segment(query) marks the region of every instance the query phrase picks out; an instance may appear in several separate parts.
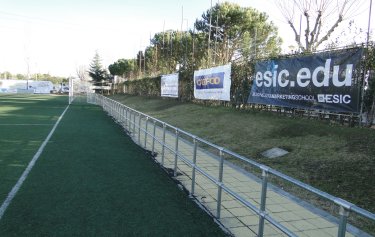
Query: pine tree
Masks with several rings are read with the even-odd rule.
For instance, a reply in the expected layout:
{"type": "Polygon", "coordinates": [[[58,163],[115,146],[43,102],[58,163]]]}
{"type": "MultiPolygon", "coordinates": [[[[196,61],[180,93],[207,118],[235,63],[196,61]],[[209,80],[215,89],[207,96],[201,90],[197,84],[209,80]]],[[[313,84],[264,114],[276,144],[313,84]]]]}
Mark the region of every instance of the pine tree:
{"type": "Polygon", "coordinates": [[[107,73],[105,69],[103,69],[103,67],[101,63],[101,59],[97,51],[96,52],[92,61],[89,66],[90,67],[88,71],[89,75],[93,80],[95,85],[101,85],[108,80],[107,73]]]}

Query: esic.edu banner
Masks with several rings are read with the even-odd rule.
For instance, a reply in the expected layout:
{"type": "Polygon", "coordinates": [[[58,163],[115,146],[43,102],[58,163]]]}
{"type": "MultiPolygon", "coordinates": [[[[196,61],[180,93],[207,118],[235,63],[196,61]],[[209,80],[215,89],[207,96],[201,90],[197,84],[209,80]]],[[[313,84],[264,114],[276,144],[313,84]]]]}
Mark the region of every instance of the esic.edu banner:
{"type": "Polygon", "coordinates": [[[177,98],[178,96],[178,85],[179,75],[177,72],[176,74],[162,75],[161,78],[161,96],[164,97],[170,97],[177,98]]]}
{"type": "Polygon", "coordinates": [[[194,72],[194,94],[195,98],[199,99],[208,100],[217,100],[230,101],[231,74],[231,64],[227,64],[222,66],[206,69],[199,70],[194,72]]]}
{"type": "Polygon", "coordinates": [[[272,105],[295,108],[314,109],[325,110],[339,112],[358,112],[359,108],[360,72],[360,62],[363,50],[360,48],[354,48],[341,51],[333,51],[304,56],[258,62],[255,66],[255,76],[250,94],[248,99],[248,103],[252,103],[272,105]]]}

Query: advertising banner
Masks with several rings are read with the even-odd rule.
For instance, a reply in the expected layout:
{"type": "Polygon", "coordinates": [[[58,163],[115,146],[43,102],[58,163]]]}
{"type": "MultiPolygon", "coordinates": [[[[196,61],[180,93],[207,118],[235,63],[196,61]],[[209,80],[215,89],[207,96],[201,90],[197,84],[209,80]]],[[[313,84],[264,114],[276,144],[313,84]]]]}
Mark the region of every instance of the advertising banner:
{"type": "Polygon", "coordinates": [[[264,104],[295,108],[324,110],[338,112],[351,112],[357,113],[359,110],[359,92],[361,87],[360,72],[360,63],[363,49],[359,48],[353,48],[340,51],[333,51],[304,56],[258,62],[255,66],[255,76],[248,100],[248,103],[264,104]]]}
{"type": "Polygon", "coordinates": [[[230,101],[231,74],[231,64],[227,64],[227,65],[206,69],[199,70],[194,72],[194,94],[195,98],[205,100],[217,100],[230,101]]]}
{"type": "Polygon", "coordinates": [[[161,78],[161,96],[164,97],[170,97],[177,98],[178,96],[178,85],[179,75],[177,72],[176,74],[162,75],[161,78]]]}

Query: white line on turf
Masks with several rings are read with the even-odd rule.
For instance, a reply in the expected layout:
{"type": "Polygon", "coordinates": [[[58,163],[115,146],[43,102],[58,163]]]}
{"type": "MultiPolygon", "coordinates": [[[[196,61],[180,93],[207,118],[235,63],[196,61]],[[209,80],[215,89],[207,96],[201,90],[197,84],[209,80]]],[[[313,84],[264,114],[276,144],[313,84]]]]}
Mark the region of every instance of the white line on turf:
{"type": "Polygon", "coordinates": [[[68,105],[60,116],[59,118],[52,129],[31,160],[21,176],[17,182],[9,193],[7,197],[0,207],[0,220],[1,220],[7,208],[10,204],[20,188],[30,172],[33,167],[43,151],[57,127],[69,107],[69,105],[68,105]]]}

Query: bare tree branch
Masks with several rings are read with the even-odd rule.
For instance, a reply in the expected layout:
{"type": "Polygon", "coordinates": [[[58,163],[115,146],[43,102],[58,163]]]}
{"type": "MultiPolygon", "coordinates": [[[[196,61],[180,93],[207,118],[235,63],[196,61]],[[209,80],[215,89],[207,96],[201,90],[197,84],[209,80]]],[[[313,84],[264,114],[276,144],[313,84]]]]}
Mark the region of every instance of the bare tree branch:
{"type": "Polygon", "coordinates": [[[318,16],[315,22],[314,28],[311,32],[310,35],[310,39],[309,44],[312,45],[314,43],[315,37],[317,34],[317,30],[320,29],[321,21],[322,13],[323,12],[319,11],[318,16]]]}
{"type": "Polygon", "coordinates": [[[308,51],[315,50],[325,41],[329,39],[336,30],[341,22],[348,18],[352,14],[357,12],[364,7],[362,3],[367,0],[275,0],[275,2],[282,14],[293,31],[295,35],[295,40],[302,51],[308,51]],[[304,43],[300,43],[301,35],[297,31],[295,27],[295,19],[293,17],[303,15],[305,19],[302,25],[304,28],[304,43]],[[301,45],[304,44],[304,47],[301,45]]]}
{"type": "Polygon", "coordinates": [[[305,49],[308,51],[310,51],[310,47],[311,49],[309,42],[310,26],[310,22],[309,15],[307,11],[306,12],[305,10],[304,15],[306,19],[306,23],[305,36],[305,49]]]}
{"type": "Polygon", "coordinates": [[[76,70],[77,77],[82,81],[87,81],[89,76],[88,75],[86,67],[82,65],[81,65],[77,67],[76,70]]]}
{"type": "Polygon", "coordinates": [[[340,15],[336,22],[335,23],[330,29],[331,30],[328,30],[327,34],[323,37],[315,44],[315,48],[316,48],[323,42],[327,40],[338,26],[341,21],[342,23],[343,18],[344,17],[340,15]]]}
{"type": "Polygon", "coordinates": [[[301,37],[297,32],[295,28],[295,27],[291,21],[288,22],[290,26],[294,32],[295,36],[295,40],[299,47],[300,48],[304,50],[305,49],[303,45],[301,43],[300,37],[301,37]]]}

